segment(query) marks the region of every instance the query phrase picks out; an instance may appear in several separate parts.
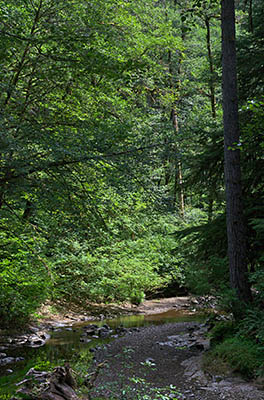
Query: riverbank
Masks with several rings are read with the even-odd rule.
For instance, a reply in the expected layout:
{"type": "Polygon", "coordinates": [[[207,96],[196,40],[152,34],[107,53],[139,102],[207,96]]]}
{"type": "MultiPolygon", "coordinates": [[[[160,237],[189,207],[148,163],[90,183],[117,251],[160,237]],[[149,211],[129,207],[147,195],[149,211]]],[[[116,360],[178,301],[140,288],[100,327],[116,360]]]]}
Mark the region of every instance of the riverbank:
{"type": "MultiPolygon", "coordinates": [[[[185,323],[176,323],[140,328],[139,332],[130,332],[122,338],[118,338],[106,347],[95,352],[95,361],[93,371],[102,361],[107,361],[108,367],[102,370],[96,383],[96,387],[103,387],[101,395],[107,387],[112,387],[105,398],[109,398],[110,394],[121,388],[126,383],[133,388],[131,380],[144,382],[144,387],[160,389],[172,385],[176,388],[178,399],[187,400],[264,400],[263,385],[252,382],[247,382],[240,377],[233,374],[231,370],[227,370],[221,375],[217,373],[204,373],[203,362],[204,352],[196,349],[191,349],[183,343],[179,337],[183,337],[192,333],[196,324],[191,322],[185,323]]],[[[147,300],[138,306],[127,304],[118,305],[91,304],[86,311],[74,310],[69,310],[52,315],[48,309],[42,313],[42,321],[49,323],[58,322],[58,317],[62,323],[71,323],[78,320],[83,321],[96,318],[101,319],[123,315],[131,315],[136,314],[145,315],[145,318],[158,319],[160,314],[165,314],[169,315],[176,310],[186,314],[195,313],[202,309],[215,310],[215,300],[211,297],[195,297],[185,296],[160,299],[147,300]]],[[[199,339],[204,340],[202,332],[199,339]]]]}
{"type": "Polygon", "coordinates": [[[169,394],[171,399],[188,400],[264,400],[264,393],[258,385],[244,381],[241,377],[235,376],[231,370],[222,375],[215,376],[203,372],[203,353],[196,348],[189,347],[186,342],[186,337],[194,335],[196,323],[175,323],[141,328],[139,332],[131,333],[110,343],[107,347],[98,350],[95,354],[95,366],[103,362],[107,362],[107,367],[102,372],[96,383],[95,391],[107,398],[114,394],[118,400],[123,390],[137,390],[138,383],[142,382],[143,392],[149,395],[153,391],[155,400],[155,392],[162,391],[162,388],[166,388],[165,393],[169,394]],[[173,397],[173,392],[177,392],[177,397],[173,397]],[[181,340],[185,337],[185,343],[181,340]]]}
{"type": "Polygon", "coordinates": [[[42,329],[54,328],[59,332],[65,328],[67,332],[74,331],[74,327],[85,326],[85,321],[98,319],[102,325],[105,319],[128,315],[142,315],[150,325],[136,329],[126,329],[123,337],[118,336],[106,345],[96,345],[93,353],[94,359],[90,372],[94,373],[102,362],[105,367],[100,369],[100,373],[93,386],[104,399],[120,399],[121,390],[130,392],[130,397],[122,397],[127,399],[142,398],[133,396],[133,390],[139,390],[154,399],[160,398],[159,394],[166,393],[171,395],[170,399],[187,400],[253,400],[264,400],[263,386],[253,382],[249,383],[237,376],[230,370],[226,369],[220,373],[206,368],[207,373],[204,372],[203,363],[203,357],[210,344],[206,335],[207,328],[198,322],[174,322],[155,325],[162,318],[171,316],[176,314],[197,316],[200,310],[205,308],[214,310],[212,298],[174,297],[175,298],[147,300],[137,307],[129,304],[117,305],[104,305],[92,304],[86,309],[58,307],[47,303],[41,310],[35,323],[42,329]],[[164,393],[163,388],[167,388],[164,393]]]}
{"type": "Polygon", "coordinates": [[[130,303],[116,304],[104,304],[88,303],[85,305],[79,306],[74,304],[60,303],[47,303],[40,308],[36,314],[35,318],[32,320],[32,324],[37,323],[40,325],[53,325],[57,323],[70,324],[79,321],[100,320],[114,318],[125,315],[150,315],[162,313],[172,310],[188,310],[188,313],[195,312],[200,309],[208,308],[212,309],[215,302],[212,297],[206,297],[202,296],[198,297],[186,296],[176,297],[146,300],[144,302],[137,306],[130,303]]]}

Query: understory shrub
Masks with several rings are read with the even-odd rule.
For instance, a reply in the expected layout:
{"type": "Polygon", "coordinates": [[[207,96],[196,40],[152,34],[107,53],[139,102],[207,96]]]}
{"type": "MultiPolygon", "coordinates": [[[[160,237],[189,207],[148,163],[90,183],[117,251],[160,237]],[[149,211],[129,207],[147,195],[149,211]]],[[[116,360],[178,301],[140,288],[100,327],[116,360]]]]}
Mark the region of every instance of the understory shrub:
{"type": "Polygon", "coordinates": [[[175,217],[152,216],[142,217],[132,218],[122,219],[122,224],[113,223],[112,232],[105,244],[92,247],[90,242],[78,239],[61,241],[54,252],[52,268],[55,278],[55,297],[65,297],[75,302],[86,300],[101,302],[110,302],[115,301],[119,302],[128,301],[137,304],[143,301],[145,294],[151,296],[171,282],[177,282],[180,287],[184,281],[184,267],[181,254],[178,253],[177,243],[171,233],[175,228],[175,217]]]}
{"type": "Polygon", "coordinates": [[[190,292],[195,294],[202,295],[218,292],[222,290],[223,285],[228,284],[229,273],[228,270],[228,263],[226,255],[226,237],[225,218],[224,214],[219,214],[212,221],[207,222],[205,213],[202,214],[190,223],[186,223],[174,232],[174,237],[177,244],[178,252],[178,257],[181,255],[184,265],[185,285],[190,292]]]}
{"type": "Polygon", "coordinates": [[[253,378],[260,375],[263,376],[264,372],[264,367],[263,369],[264,361],[264,348],[260,345],[249,339],[242,338],[238,336],[233,337],[225,339],[222,343],[217,344],[211,351],[211,358],[218,359],[228,364],[234,372],[238,372],[247,378],[253,378]]]}
{"type": "Polygon", "coordinates": [[[46,298],[48,294],[49,278],[45,267],[42,262],[34,252],[39,244],[29,239],[25,234],[22,240],[17,237],[3,231],[0,234],[1,247],[0,248],[0,316],[1,326],[5,327],[9,325],[19,325],[24,323],[27,318],[33,313],[46,298]]]}
{"type": "Polygon", "coordinates": [[[0,267],[0,318],[2,326],[13,325],[18,325],[24,323],[27,318],[33,313],[46,298],[48,289],[47,286],[48,280],[42,266],[38,264],[34,264],[34,259],[30,265],[26,262],[17,263],[17,260],[12,261],[8,260],[2,260],[0,267]]]}
{"type": "Polygon", "coordinates": [[[245,310],[243,319],[237,322],[232,320],[217,322],[210,331],[209,335],[211,339],[212,350],[206,355],[204,364],[206,369],[217,374],[225,373],[230,369],[234,372],[238,372],[247,378],[251,379],[260,376],[264,376],[264,332],[263,328],[264,322],[264,312],[256,308],[249,308],[245,310]]]}
{"type": "Polygon", "coordinates": [[[247,308],[244,318],[240,321],[238,325],[239,329],[239,334],[244,337],[248,337],[258,343],[264,346],[264,310],[257,307],[247,308]]]}
{"type": "Polygon", "coordinates": [[[237,328],[233,321],[225,321],[217,322],[215,326],[210,330],[210,334],[209,335],[211,339],[211,343],[212,345],[221,343],[222,342],[228,338],[232,338],[237,332],[237,328]]]}
{"type": "Polygon", "coordinates": [[[160,276],[159,271],[159,265],[165,261],[160,259],[165,255],[160,252],[160,247],[158,243],[151,243],[140,239],[136,241],[126,241],[118,243],[114,246],[101,248],[91,254],[84,248],[80,249],[68,255],[64,253],[54,264],[56,292],[58,296],[68,297],[72,300],[81,300],[85,299],[93,301],[130,301],[137,304],[141,302],[144,298],[144,291],[150,293],[161,287],[167,283],[169,279],[167,275],[160,276]]]}

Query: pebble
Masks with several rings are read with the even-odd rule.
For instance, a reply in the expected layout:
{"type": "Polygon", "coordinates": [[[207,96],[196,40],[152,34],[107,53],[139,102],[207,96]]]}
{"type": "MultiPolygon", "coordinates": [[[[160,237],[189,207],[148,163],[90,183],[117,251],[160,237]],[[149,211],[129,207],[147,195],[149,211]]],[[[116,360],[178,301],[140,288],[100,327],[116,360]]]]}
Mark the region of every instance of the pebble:
{"type": "Polygon", "coordinates": [[[12,369],[8,369],[7,368],[6,373],[11,374],[14,372],[12,369]]]}

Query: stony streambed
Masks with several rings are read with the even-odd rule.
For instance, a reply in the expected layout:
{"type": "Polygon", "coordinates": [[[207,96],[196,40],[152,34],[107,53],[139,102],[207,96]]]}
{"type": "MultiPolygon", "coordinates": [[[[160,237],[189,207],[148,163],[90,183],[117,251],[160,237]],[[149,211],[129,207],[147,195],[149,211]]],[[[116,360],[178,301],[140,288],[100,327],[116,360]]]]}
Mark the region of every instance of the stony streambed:
{"type": "Polygon", "coordinates": [[[1,376],[11,374],[15,371],[24,368],[26,362],[35,358],[40,358],[44,361],[48,358],[50,361],[55,362],[64,359],[70,359],[72,355],[86,347],[93,347],[111,340],[130,332],[135,331],[140,327],[151,325],[159,325],[168,322],[200,320],[204,318],[203,314],[181,310],[171,310],[164,312],[155,314],[122,316],[117,318],[94,320],[83,317],[79,320],[75,321],[70,320],[66,321],[59,321],[46,324],[42,324],[38,327],[34,326],[29,327],[29,331],[25,334],[14,334],[8,335],[4,331],[0,338],[0,368],[1,376]]]}
{"type": "Polygon", "coordinates": [[[194,302],[191,306],[183,299],[175,303],[174,299],[164,299],[160,301],[147,302],[140,306],[142,315],[134,315],[98,321],[93,321],[83,316],[78,321],[69,319],[50,323],[39,327],[31,327],[31,332],[25,335],[5,337],[0,344],[0,367],[7,380],[0,385],[0,399],[5,398],[12,381],[16,384],[32,366],[44,364],[48,362],[58,363],[62,360],[70,360],[73,354],[77,355],[84,349],[89,349],[93,352],[94,360],[91,373],[97,369],[99,365],[104,365],[93,386],[107,398],[121,388],[120,377],[123,385],[128,378],[127,383],[131,385],[131,377],[137,380],[144,379],[145,385],[160,388],[172,385],[177,389],[177,399],[182,400],[186,399],[207,400],[225,399],[240,400],[264,400],[264,393],[258,387],[231,375],[225,376],[208,376],[202,372],[202,354],[209,348],[210,344],[206,336],[207,326],[200,321],[202,317],[194,302]],[[112,391],[107,392],[107,386],[115,385],[112,391]],[[150,314],[154,303],[156,313],[150,314]]]}
{"type": "MultiPolygon", "coordinates": [[[[143,387],[150,385],[151,388],[167,388],[168,398],[182,400],[264,400],[264,393],[260,387],[244,380],[240,377],[236,376],[230,371],[226,374],[218,375],[204,374],[202,367],[202,358],[209,345],[208,339],[204,335],[206,331],[206,326],[190,322],[178,322],[161,325],[144,327],[138,332],[127,335],[111,343],[106,347],[97,350],[95,354],[95,364],[107,363],[107,367],[99,377],[95,391],[109,398],[112,392],[117,393],[118,399],[124,385],[131,385],[131,376],[134,382],[144,381],[143,387]],[[176,388],[176,395],[174,390],[170,390],[171,385],[176,388]]],[[[158,397],[154,394],[152,398],[157,399],[163,397],[158,397]]]]}

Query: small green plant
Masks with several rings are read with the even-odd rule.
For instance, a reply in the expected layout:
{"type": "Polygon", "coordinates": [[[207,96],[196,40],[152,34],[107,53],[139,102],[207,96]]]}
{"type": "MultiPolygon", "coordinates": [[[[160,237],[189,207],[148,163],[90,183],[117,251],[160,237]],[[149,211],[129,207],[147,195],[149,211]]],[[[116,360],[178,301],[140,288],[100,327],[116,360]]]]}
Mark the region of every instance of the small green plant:
{"type": "Polygon", "coordinates": [[[123,353],[126,354],[130,354],[134,352],[135,350],[131,347],[127,346],[123,348],[123,353]]]}
{"type": "Polygon", "coordinates": [[[108,393],[106,397],[92,397],[93,400],[105,399],[112,400],[154,400],[178,400],[180,395],[179,391],[172,385],[162,388],[154,387],[149,383],[145,379],[137,377],[131,377],[129,380],[131,384],[126,384],[121,387],[120,388],[118,384],[106,385],[96,389],[99,391],[103,391],[108,393]]]}
{"type": "Polygon", "coordinates": [[[56,365],[50,361],[48,360],[43,360],[39,359],[36,363],[33,368],[38,371],[51,371],[56,365]]]}
{"type": "Polygon", "coordinates": [[[150,360],[147,360],[144,362],[139,363],[143,366],[148,367],[154,369],[155,369],[156,364],[150,360]]]}

